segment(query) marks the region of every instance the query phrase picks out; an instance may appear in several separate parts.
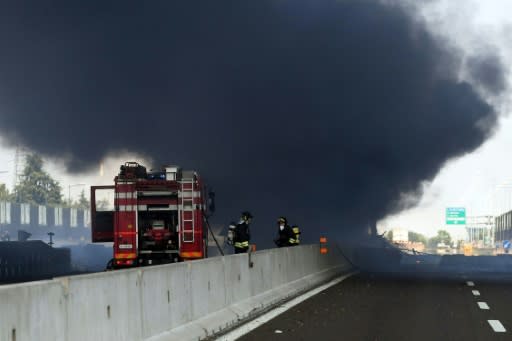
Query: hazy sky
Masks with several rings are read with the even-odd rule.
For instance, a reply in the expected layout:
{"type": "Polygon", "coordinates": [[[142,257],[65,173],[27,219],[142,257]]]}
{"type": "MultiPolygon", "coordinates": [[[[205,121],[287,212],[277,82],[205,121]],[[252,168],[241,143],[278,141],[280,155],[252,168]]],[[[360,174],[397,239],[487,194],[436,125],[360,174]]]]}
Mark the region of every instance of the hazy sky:
{"type": "MultiPolygon", "coordinates": [[[[65,174],[65,162],[48,159],[48,169],[62,184],[65,197],[71,184],[110,184],[122,160],[135,157],[120,155],[119,149],[133,150],[153,158],[205,170],[222,198],[219,222],[233,220],[241,210],[254,209],[262,227],[271,232],[274,217],[285,214],[312,228],[316,222],[318,229],[359,230],[378,216],[395,209],[401,192],[415,191],[419,180],[433,177],[446,158],[475,149],[489,132],[481,122],[493,123],[494,113],[474,92],[495,105],[500,124],[494,136],[473,153],[448,162],[433,182],[424,184],[424,195],[418,207],[381,222],[382,228],[407,227],[430,235],[443,225],[445,206],[465,206],[479,214],[497,210],[500,189],[494,187],[510,180],[511,162],[504,156],[511,141],[512,123],[503,104],[502,73],[512,60],[507,39],[511,26],[505,13],[512,13],[507,1],[432,1],[417,14],[419,21],[426,20],[432,37],[423,33],[423,25],[415,25],[400,11],[356,1],[262,1],[251,7],[239,2],[222,2],[199,11],[197,5],[171,5],[161,1],[142,10],[125,2],[122,7],[105,8],[104,2],[87,2],[91,13],[63,4],[56,13],[41,5],[0,9],[6,17],[0,17],[5,52],[0,61],[1,129],[8,143],[22,142],[52,158],[63,157],[75,173],[65,174]],[[111,152],[117,159],[104,161],[103,176],[98,176],[102,156],[111,152]],[[87,166],[91,171],[87,174],[76,173],[87,166]],[[196,134],[192,140],[185,126],[196,134]],[[454,53],[453,45],[462,50],[454,53]]],[[[12,185],[14,149],[5,147],[0,154],[1,180],[12,185]]],[[[71,196],[77,196],[83,185],[71,187],[71,196]]]]}

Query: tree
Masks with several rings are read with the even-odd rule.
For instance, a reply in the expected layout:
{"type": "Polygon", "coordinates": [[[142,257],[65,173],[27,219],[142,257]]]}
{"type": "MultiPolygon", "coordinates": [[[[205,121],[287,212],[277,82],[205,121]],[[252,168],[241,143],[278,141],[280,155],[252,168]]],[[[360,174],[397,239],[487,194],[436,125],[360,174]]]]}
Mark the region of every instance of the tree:
{"type": "Polygon", "coordinates": [[[15,188],[16,202],[33,203],[43,205],[56,205],[62,203],[62,189],[59,183],[50,176],[47,172],[43,170],[43,160],[38,154],[30,154],[26,156],[24,169],[22,175],[22,180],[15,188]]]}
{"type": "Polygon", "coordinates": [[[391,230],[387,232],[385,236],[388,240],[393,241],[393,230],[391,230]]]}
{"type": "Polygon", "coordinates": [[[414,242],[420,242],[424,244],[425,246],[427,243],[427,238],[423,235],[422,234],[411,231],[408,232],[408,237],[409,241],[414,242]]]}
{"type": "Polygon", "coordinates": [[[77,202],[75,205],[76,208],[83,209],[89,209],[90,205],[90,204],[89,200],[85,197],[85,192],[86,191],[82,190],[79,197],[77,202]]]}
{"type": "Polygon", "coordinates": [[[99,211],[106,211],[111,210],[112,206],[112,205],[107,198],[102,198],[104,199],[98,200],[96,202],[96,210],[99,211]]]}
{"type": "Polygon", "coordinates": [[[452,241],[450,234],[447,231],[443,230],[438,230],[437,236],[433,237],[429,239],[428,243],[430,247],[436,247],[438,243],[443,243],[446,245],[450,245],[452,241]]]}
{"type": "Polygon", "coordinates": [[[450,245],[452,240],[450,235],[447,231],[443,230],[439,230],[437,235],[440,241],[441,242],[447,245],[450,245]]]}
{"type": "Polygon", "coordinates": [[[8,201],[12,200],[12,196],[5,184],[0,184],[0,200],[7,201],[8,201]]]}

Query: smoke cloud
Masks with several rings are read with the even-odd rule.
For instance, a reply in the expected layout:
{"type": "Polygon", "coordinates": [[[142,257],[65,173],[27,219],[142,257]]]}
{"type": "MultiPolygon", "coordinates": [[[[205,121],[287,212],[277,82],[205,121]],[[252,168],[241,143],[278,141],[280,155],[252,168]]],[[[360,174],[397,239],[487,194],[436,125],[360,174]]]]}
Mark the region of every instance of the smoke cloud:
{"type": "Polygon", "coordinates": [[[471,78],[486,91],[492,94],[501,93],[506,89],[507,85],[506,79],[507,75],[503,70],[500,59],[497,55],[489,54],[487,55],[479,55],[470,57],[467,62],[471,78]]]}
{"type": "MultiPolygon", "coordinates": [[[[399,207],[401,194],[416,191],[421,182],[433,178],[447,159],[472,151],[488,137],[497,116],[492,106],[482,99],[471,84],[457,78],[462,63],[459,53],[434,36],[398,6],[387,6],[376,1],[292,0],[233,1],[82,2],[17,2],[0,9],[0,132],[11,144],[20,143],[46,155],[65,157],[70,170],[76,172],[97,164],[103,156],[121,150],[142,153],[158,163],[171,163],[198,170],[217,191],[216,223],[228,223],[244,210],[250,210],[255,217],[253,231],[257,244],[270,246],[275,230],[275,217],[283,215],[302,226],[306,240],[325,232],[334,237],[367,233],[367,227],[399,207]]],[[[488,91],[503,92],[503,67],[497,57],[476,56],[465,66],[473,69],[472,78],[488,91]]]]}

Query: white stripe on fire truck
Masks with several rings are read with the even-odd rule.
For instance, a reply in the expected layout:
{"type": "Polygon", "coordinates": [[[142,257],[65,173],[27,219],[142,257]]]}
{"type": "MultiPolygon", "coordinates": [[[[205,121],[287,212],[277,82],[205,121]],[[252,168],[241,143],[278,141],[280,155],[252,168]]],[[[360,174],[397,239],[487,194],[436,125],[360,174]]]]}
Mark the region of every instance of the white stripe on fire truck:
{"type": "Polygon", "coordinates": [[[133,199],[137,198],[137,192],[118,192],[117,194],[117,198],[120,199],[133,199]]]}
{"type": "MultiPolygon", "coordinates": [[[[172,195],[176,192],[149,191],[145,191],[140,193],[145,196],[159,196],[172,195]]],[[[178,197],[183,198],[188,198],[192,197],[196,198],[201,197],[201,192],[199,191],[194,191],[193,193],[188,191],[184,191],[186,192],[180,192],[178,193],[178,197]]],[[[117,194],[117,198],[120,199],[128,199],[137,198],[137,192],[118,192],[117,194]]]]}
{"type": "Polygon", "coordinates": [[[172,191],[140,191],[140,194],[143,196],[172,196],[176,194],[176,192],[172,191]]]}
{"type": "Polygon", "coordinates": [[[178,208],[178,206],[176,205],[169,205],[166,207],[152,207],[146,208],[146,210],[153,211],[160,211],[173,210],[177,210],[178,208]]]}
{"type": "MultiPolygon", "coordinates": [[[[135,207],[137,206],[138,211],[147,211],[148,209],[147,205],[119,205],[119,211],[122,211],[131,212],[135,211],[135,207]]],[[[150,210],[178,210],[178,205],[168,205],[168,207],[164,207],[152,208],[150,206],[150,210]]]]}

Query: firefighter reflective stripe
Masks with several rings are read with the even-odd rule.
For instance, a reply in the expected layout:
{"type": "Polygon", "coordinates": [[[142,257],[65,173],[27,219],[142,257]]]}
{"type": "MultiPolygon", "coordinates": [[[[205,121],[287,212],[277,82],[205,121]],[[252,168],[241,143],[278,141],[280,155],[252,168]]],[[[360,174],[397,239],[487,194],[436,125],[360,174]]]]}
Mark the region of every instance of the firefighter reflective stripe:
{"type": "Polygon", "coordinates": [[[249,246],[249,241],[246,241],[242,242],[235,242],[234,246],[236,247],[234,248],[248,248],[249,246]]]}
{"type": "Polygon", "coordinates": [[[295,236],[294,241],[293,240],[292,244],[299,244],[300,242],[299,237],[301,233],[300,232],[299,228],[296,226],[295,225],[292,229],[295,236]]]}
{"type": "Polygon", "coordinates": [[[289,238],[289,243],[292,244],[298,244],[298,241],[297,240],[293,238],[289,238]]]}

